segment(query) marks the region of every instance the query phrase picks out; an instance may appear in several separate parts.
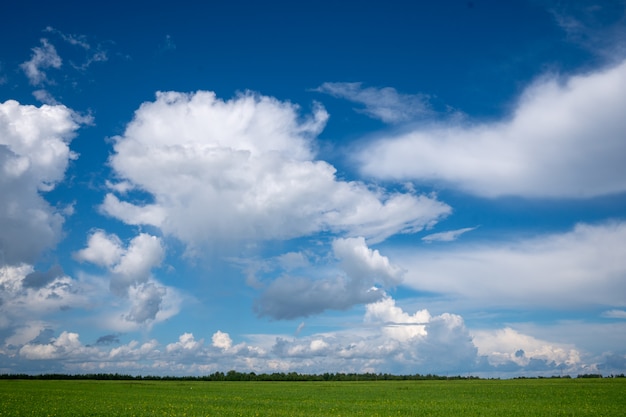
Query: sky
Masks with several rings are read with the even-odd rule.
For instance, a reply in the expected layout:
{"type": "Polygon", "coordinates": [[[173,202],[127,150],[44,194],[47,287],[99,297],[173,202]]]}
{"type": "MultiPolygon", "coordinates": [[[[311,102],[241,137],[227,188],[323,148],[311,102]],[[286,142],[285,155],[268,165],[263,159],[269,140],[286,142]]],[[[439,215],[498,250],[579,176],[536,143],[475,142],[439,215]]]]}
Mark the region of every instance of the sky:
{"type": "Polygon", "coordinates": [[[0,5],[0,156],[0,373],[119,373],[137,375],[204,375],[216,372],[372,373],[462,375],[501,377],[626,373],[626,3],[622,0],[562,2],[546,0],[476,1],[262,2],[235,0],[224,2],[40,2],[28,0],[0,5]]]}

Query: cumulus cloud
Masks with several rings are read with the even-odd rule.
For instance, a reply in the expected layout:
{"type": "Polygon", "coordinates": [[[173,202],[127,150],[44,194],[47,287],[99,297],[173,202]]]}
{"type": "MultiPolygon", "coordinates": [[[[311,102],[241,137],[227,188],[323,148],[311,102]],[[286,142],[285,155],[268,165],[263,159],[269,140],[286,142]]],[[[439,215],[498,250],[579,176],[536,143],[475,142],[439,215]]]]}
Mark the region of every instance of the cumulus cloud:
{"type": "Polygon", "coordinates": [[[219,100],[211,91],[188,94],[170,92],[157,94],[156,101],[142,104],[123,135],[115,138],[114,152],[109,162],[120,181],[150,195],[153,202],[135,201],[127,197],[123,201],[113,193],[107,195],[101,208],[106,213],[130,224],[147,224],[155,226],[186,243],[190,251],[215,241],[287,239],[327,231],[381,240],[395,233],[414,232],[450,213],[450,207],[428,196],[387,192],[369,187],[363,183],[340,181],[335,176],[336,169],[324,161],[315,160],[315,137],[323,128],[328,116],[323,108],[315,106],[311,117],[299,117],[297,105],[246,92],[228,101],[219,100]]]}
{"type": "Polygon", "coordinates": [[[532,366],[543,368],[549,366],[553,369],[562,366],[566,372],[574,371],[581,361],[581,355],[579,351],[568,345],[553,343],[523,334],[508,327],[503,329],[478,331],[473,332],[474,341],[480,355],[485,356],[491,365],[500,366],[514,364],[522,368],[532,366]]]}
{"type": "Polygon", "coordinates": [[[556,233],[513,241],[501,241],[490,243],[458,245],[450,250],[390,251],[393,258],[408,271],[403,284],[421,291],[429,291],[453,297],[459,297],[482,306],[497,306],[510,308],[514,306],[575,309],[590,306],[622,307],[626,305],[626,223],[617,221],[597,225],[579,224],[570,232],[556,233]]]}
{"type": "Polygon", "coordinates": [[[0,321],[0,327],[13,326],[17,323],[25,323],[29,321],[42,319],[48,314],[64,309],[79,307],[83,307],[88,304],[87,297],[83,292],[80,284],[62,272],[59,268],[53,267],[47,272],[36,271],[33,266],[26,264],[15,266],[0,266],[0,310],[4,317],[0,321]]]}
{"type": "Polygon", "coordinates": [[[401,268],[391,263],[387,257],[381,255],[378,250],[373,250],[368,247],[364,238],[336,238],[333,243],[333,254],[340,262],[334,275],[315,278],[286,274],[274,279],[264,290],[254,306],[259,316],[268,316],[278,319],[291,319],[320,313],[328,309],[345,310],[355,305],[374,302],[384,295],[384,289],[393,288],[401,282],[404,272],[401,268]]]}
{"type": "Polygon", "coordinates": [[[212,339],[212,345],[220,349],[227,350],[231,348],[232,344],[232,339],[231,339],[229,334],[218,330],[217,332],[213,334],[212,339]]]}
{"type": "Polygon", "coordinates": [[[62,65],[62,61],[55,48],[47,39],[43,38],[40,40],[41,46],[32,48],[32,55],[30,60],[24,62],[20,66],[32,85],[37,86],[50,82],[47,77],[45,70],[49,68],[59,69],[62,65]]]}
{"type": "Polygon", "coordinates": [[[383,137],[363,147],[356,157],[364,174],[380,178],[441,184],[485,197],[504,196],[586,198],[626,191],[626,168],[622,155],[626,154],[626,120],[621,112],[626,106],[626,61],[615,66],[588,73],[563,78],[548,76],[542,78],[526,89],[518,101],[510,117],[500,121],[470,124],[436,124],[415,129],[409,132],[383,137]]]}
{"type": "Polygon", "coordinates": [[[150,324],[164,320],[178,313],[181,296],[172,288],[160,284],[152,275],[152,269],[159,266],[166,255],[160,238],[142,232],[129,241],[127,248],[115,234],[108,234],[101,230],[94,230],[88,238],[86,247],[74,253],[74,257],[80,261],[86,261],[107,268],[110,273],[110,287],[111,293],[128,301],[126,313],[116,314],[107,320],[110,327],[121,331],[134,329],[135,325],[150,324]]]}
{"type": "Polygon", "coordinates": [[[111,267],[119,262],[124,251],[121,240],[116,235],[108,234],[101,230],[95,230],[89,237],[87,243],[87,247],[76,252],[73,256],[80,261],[86,261],[100,266],[111,267]]]}
{"type": "Polygon", "coordinates": [[[175,352],[192,352],[196,351],[201,348],[204,342],[203,340],[196,341],[192,333],[183,333],[179,338],[178,342],[173,343],[166,345],[166,350],[168,353],[175,352]]]}
{"type": "Polygon", "coordinates": [[[0,104],[0,196],[0,264],[32,263],[42,251],[55,245],[60,237],[64,218],[63,214],[52,206],[43,198],[42,193],[53,189],[63,178],[69,161],[77,157],[69,148],[69,144],[79,126],[71,110],[62,105],[54,106],[44,105],[40,107],[21,105],[17,101],[10,100],[0,104]]]}
{"type": "Polygon", "coordinates": [[[87,285],[64,274],[60,266],[54,266],[46,271],[38,271],[30,264],[21,264],[16,266],[0,265],[0,340],[12,355],[17,354],[16,350],[29,343],[38,345],[49,341],[53,327],[52,322],[57,315],[64,313],[70,313],[75,310],[88,308],[94,294],[87,285]]]}
{"type": "Polygon", "coordinates": [[[57,359],[65,357],[70,357],[80,352],[82,354],[87,348],[83,346],[79,339],[79,335],[76,333],[68,332],[64,331],[59,337],[54,339],[50,344],[25,344],[19,351],[19,355],[27,359],[36,360],[48,360],[57,359]]]}
{"type": "Polygon", "coordinates": [[[378,302],[367,305],[365,317],[364,319],[366,323],[376,323],[383,326],[383,331],[390,337],[397,340],[405,341],[415,337],[422,337],[427,335],[426,326],[431,320],[431,314],[426,310],[420,310],[411,315],[403,311],[400,307],[396,306],[395,300],[387,296],[378,302]]]}
{"type": "Polygon", "coordinates": [[[326,82],[316,89],[315,91],[331,95],[335,97],[346,99],[355,103],[362,104],[365,108],[358,110],[373,118],[379,119],[386,123],[394,123],[411,121],[419,117],[423,117],[432,114],[427,97],[423,95],[410,95],[398,93],[394,88],[388,87],[381,88],[367,87],[363,87],[361,82],[326,82]]]}
{"type": "Polygon", "coordinates": [[[150,276],[151,270],[160,265],[164,256],[165,252],[160,239],[145,233],[141,233],[132,239],[117,263],[111,269],[113,276],[111,283],[111,287],[114,292],[122,293],[134,284],[141,284],[146,282],[150,276]]]}

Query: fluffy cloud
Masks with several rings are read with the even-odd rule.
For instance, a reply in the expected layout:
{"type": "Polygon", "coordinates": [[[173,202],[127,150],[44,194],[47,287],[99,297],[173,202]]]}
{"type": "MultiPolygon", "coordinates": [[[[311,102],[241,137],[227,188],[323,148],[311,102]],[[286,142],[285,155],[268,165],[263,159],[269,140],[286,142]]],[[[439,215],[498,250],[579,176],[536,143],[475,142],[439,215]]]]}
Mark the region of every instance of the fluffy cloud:
{"type": "Polygon", "coordinates": [[[56,49],[53,45],[49,43],[47,39],[43,38],[41,40],[41,46],[35,47],[32,50],[32,54],[31,59],[21,64],[20,66],[32,85],[41,85],[49,81],[44,70],[50,68],[59,69],[62,65],[62,60],[56,51],[56,49]]]}
{"type": "Polygon", "coordinates": [[[52,106],[44,105],[40,107],[21,105],[15,101],[10,100],[0,104],[0,196],[0,264],[32,263],[43,250],[52,247],[59,239],[64,219],[62,213],[54,208],[43,198],[41,193],[53,189],[58,182],[62,180],[69,161],[77,156],[69,149],[69,144],[79,126],[72,111],[64,106],[52,106]]]}
{"type": "Polygon", "coordinates": [[[401,282],[404,273],[402,269],[390,263],[387,257],[381,255],[378,250],[373,250],[368,247],[363,237],[357,238],[336,239],[333,243],[333,252],[335,257],[340,260],[339,269],[328,273],[336,275],[315,278],[298,276],[290,274],[282,275],[270,283],[256,302],[255,309],[260,316],[268,316],[278,319],[290,319],[319,313],[328,309],[345,310],[355,305],[370,303],[383,297],[385,288],[393,288],[401,282]]]}
{"type": "Polygon", "coordinates": [[[363,88],[361,83],[335,82],[337,83],[326,82],[315,90],[319,92],[329,94],[335,97],[342,98],[365,106],[361,111],[371,117],[379,119],[387,123],[396,123],[409,121],[419,117],[423,117],[432,114],[427,98],[422,95],[408,95],[398,93],[395,89],[390,87],[380,88],[372,88],[374,87],[363,88]]]}
{"type": "Polygon", "coordinates": [[[357,157],[363,173],[380,178],[444,184],[477,195],[491,197],[514,195],[529,197],[562,197],[575,198],[590,197],[626,191],[626,166],[623,162],[623,156],[626,152],[626,122],[622,109],[626,108],[626,61],[618,65],[595,72],[560,79],[556,77],[545,77],[537,81],[524,92],[510,117],[503,121],[462,125],[455,124],[447,125],[435,124],[375,141],[364,147],[357,157]]]}
{"type": "MultiPolygon", "coordinates": [[[[0,353],[6,349],[10,356],[17,354],[17,350],[30,343],[36,345],[48,342],[54,327],[53,323],[61,315],[88,308],[95,294],[86,283],[75,280],[64,274],[60,267],[55,266],[46,271],[35,270],[33,266],[25,264],[14,266],[0,265],[0,342],[0,353]]],[[[48,353],[56,355],[59,350],[51,346],[46,348],[36,347],[31,348],[27,347],[24,352],[27,357],[31,358],[48,353]]]]}
{"type": "Polygon", "coordinates": [[[0,266],[0,311],[3,317],[0,321],[0,328],[7,327],[13,327],[17,323],[28,326],[29,322],[40,320],[61,310],[79,307],[85,307],[88,303],[88,298],[81,283],[74,280],[55,267],[46,272],[36,271],[31,265],[22,264],[17,266],[0,266]]]}
{"type": "Polygon", "coordinates": [[[111,267],[118,262],[124,252],[121,240],[115,235],[108,235],[103,231],[97,230],[89,236],[87,243],[87,247],[76,252],[73,256],[80,261],[86,261],[100,266],[111,267]]]}
{"type": "Polygon", "coordinates": [[[405,312],[399,307],[396,306],[395,301],[390,297],[386,297],[378,302],[367,305],[365,320],[366,323],[377,323],[384,326],[383,330],[390,338],[405,341],[415,337],[422,337],[427,335],[426,326],[431,321],[431,314],[426,310],[420,310],[411,315],[405,312]]]}
{"type": "Polygon", "coordinates": [[[196,351],[201,348],[204,342],[203,340],[197,341],[194,337],[192,333],[183,333],[179,338],[178,342],[172,343],[167,345],[165,350],[169,353],[174,352],[191,352],[196,351]]]}
{"type": "Polygon", "coordinates": [[[498,366],[514,364],[520,367],[538,366],[541,368],[552,365],[552,369],[557,367],[553,365],[563,366],[568,373],[574,370],[579,366],[581,361],[581,353],[571,346],[552,343],[529,336],[510,328],[506,328],[493,331],[473,331],[474,342],[478,348],[479,354],[486,357],[491,365],[498,366]]]}
{"type": "Polygon", "coordinates": [[[115,235],[97,229],[89,236],[86,247],[76,252],[73,256],[80,261],[85,261],[108,268],[110,275],[110,287],[112,294],[122,298],[128,300],[128,312],[119,314],[115,313],[114,317],[107,320],[110,327],[120,331],[132,329],[135,325],[148,324],[164,320],[177,313],[180,296],[174,289],[162,285],[152,277],[152,269],[160,265],[165,255],[165,251],[159,238],[145,233],[141,233],[132,239],[125,249],[121,240],[115,235]]]}
{"type": "Polygon", "coordinates": [[[232,340],[229,335],[229,334],[218,330],[217,332],[213,334],[212,339],[212,345],[220,349],[227,350],[231,348],[232,344],[232,340]]]}
{"type": "Polygon", "coordinates": [[[53,339],[51,343],[47,344],[25,344],[19,351],[19,355],[27,359],[36,360],[49,360],[75,356],[77,355],[84,356],[87,350],[93,350],[83,346],[79,339],[78,333],[64,332],[57,338],[53,339]]]}
{"type": "Polygon", "coordinates": [[[453,297],[460,297],[471,302],[497,307],[530,306],[549,308],[581,308],[591,306],[624,307],[626,303],[626,222],[611,222],[597,225],[579,224],[571,231],[516,241],[458,245],[451,249],[391,252],[393,259],[408,270],[404,284],[421,291],[431,291],[453,297]]]}
{"type": "Polygon", "coordinates": [[[130,224],[147,224],[155,226],[186,243],[191,251],[216,240],[250,240],[287,239],[325,231],[340,232],[375,240],[381,240],[395,233],[413,232],[449,213],[451,208],[431,197],[387,192],[369,187],[362,183],[341,181],[336,178],[334,168],[326,162],[314,160],[314,138],[323,128],[328,116],[323,108],[316,106],[311,117],[300,118],[297,106],[271,98],[246,93],[227,101],[218,100],[210,91],[187,94],[170,92],[157,94],[156,101],[142,104],[122,136],[116,138],[110,164],[121,181],[151,196],[154,202],[123,201],[113,193],[107,195],[102,206],[103,211],[130,224]]]}

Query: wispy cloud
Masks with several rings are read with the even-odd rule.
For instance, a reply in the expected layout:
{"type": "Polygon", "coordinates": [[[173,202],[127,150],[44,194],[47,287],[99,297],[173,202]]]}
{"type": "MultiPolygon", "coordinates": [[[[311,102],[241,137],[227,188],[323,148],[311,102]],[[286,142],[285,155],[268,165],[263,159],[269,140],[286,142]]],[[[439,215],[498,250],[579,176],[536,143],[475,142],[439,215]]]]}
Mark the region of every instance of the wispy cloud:
{"type": "Polygon", "coordinates": [[[582,47],[595,55],[600,56],[610,62],[616,59],[622,59],[626,53],[626,2],[622,0],[583,0],[574,2],[558,2],[550,4],[548,9],[559,26],[565,33],[569,41],[582,47]]]}
{"type": "Polygon", "coordinates": [[[386,123],[396,123],[405,122],[431,115],[433,113],[429,105],[427,96],[419,94],[414,95],[402,94],[398,92],[392,87],[377,88],[373,87],[363,87],[361,82],[326,82],[314,90],[318,92],[327,94],[363,105],[364,107],[356,110],[374,118],[379,119],[386,123]]]}
{"type": "Polygon", "coordinates": [[[468,227],[470,228],[465,228],[454,230],[436,233],[430,234],[422,238],[422,240],[429,243],[432,242],[449,242],[457,240],[460,235],[474,230],[478,227],[468,227]]]}
{"type": "Polygon", "coordinates": [[[40,39],[41,45],[36,47],[32,48],[32,52],[31,59],[21,64],[20,66],[28,78],[30,83],[35,86],[39,86],[50,82],[45,71],[50,68],[59,69],[62,65],[62,59],[57,53],[56,48],[45,38],[40,39]]]}
{"type": "Polygon", "coordinates": [[[626,319],[626,310],[612,309],[613,310],[609,310],[602,313],[602,317],[608,318],[625,319],[626,319]]]}
{"type": "Polygon", "coordinates": [[[44,29],[44,32],[52,33],[57,35],[65,41],[72,45],[77,46],[88,51],[91,47],[87,40],[87,37],[83,35],[66,34],[50,26],[49,26],[44,29]]]}

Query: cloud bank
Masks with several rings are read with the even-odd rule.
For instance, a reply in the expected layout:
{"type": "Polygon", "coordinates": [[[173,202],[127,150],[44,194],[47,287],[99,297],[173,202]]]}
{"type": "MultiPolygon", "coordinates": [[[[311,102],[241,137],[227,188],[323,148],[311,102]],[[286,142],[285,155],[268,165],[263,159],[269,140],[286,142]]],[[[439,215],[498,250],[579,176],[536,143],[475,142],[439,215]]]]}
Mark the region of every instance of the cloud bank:
{"type": "Polygon", "coordinates": [[[6,346],[0,355],[13,354],[13,361],[27,361],[31,364],[39,362],[58,372],[97,372],[104,367],[112,372],[137,374],[198,375],[233,369],[243,372],[293,372],[308,373],[339,372],[389,372],[399,374],[438,372],[508,375],[507,372],[522,372],[526,375],[565,374],[597,370],[596,364],[591,364],[575,349],[570,346],[537,338],[508,327],[489,331],[469,332],[460,316],[452,314],[431,315],[426,309],[410,313],[405,311],[389,296],[367,306],[361,323],[354,323],[351,329],[339,330],[299,337],[264,334],[251,334],[236,343],[228,333],[218,330],[213,333],[210,345],[188,332],[182,333],[176,341],[163,345],[153,339],[141,343],[135,340],[116,346],[109,344],[84,345],[78,333],[64,331],[58,336],[35,338],[19,346],[6,346]]]}

